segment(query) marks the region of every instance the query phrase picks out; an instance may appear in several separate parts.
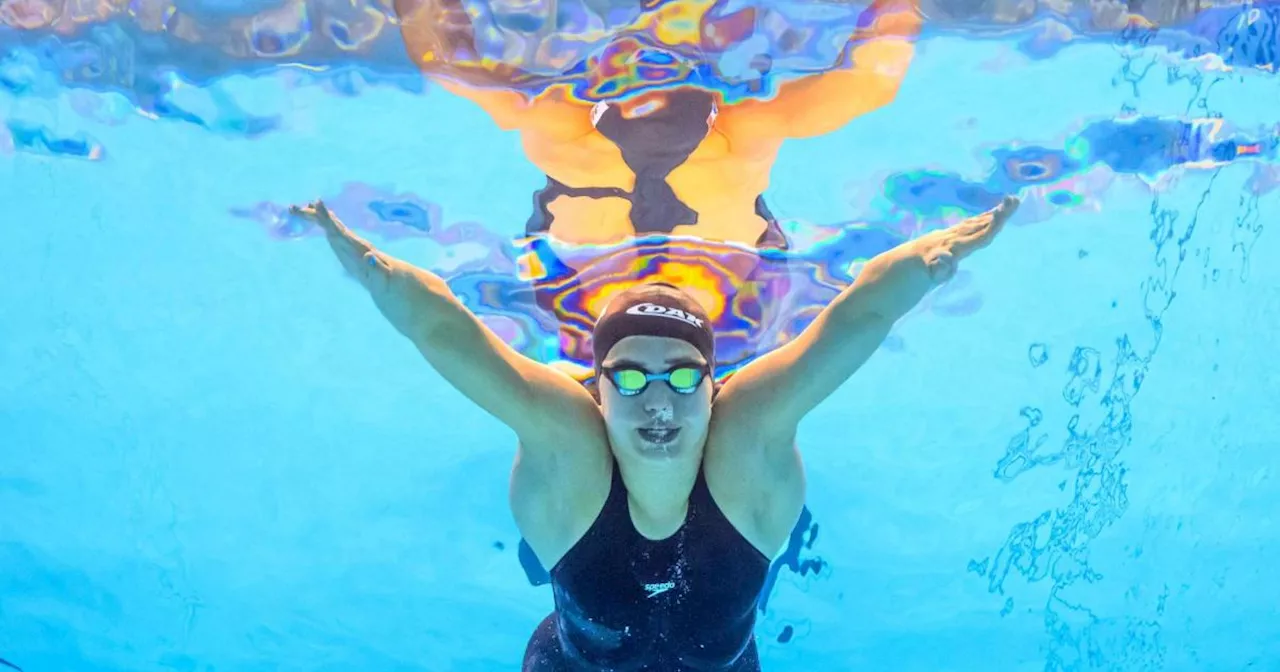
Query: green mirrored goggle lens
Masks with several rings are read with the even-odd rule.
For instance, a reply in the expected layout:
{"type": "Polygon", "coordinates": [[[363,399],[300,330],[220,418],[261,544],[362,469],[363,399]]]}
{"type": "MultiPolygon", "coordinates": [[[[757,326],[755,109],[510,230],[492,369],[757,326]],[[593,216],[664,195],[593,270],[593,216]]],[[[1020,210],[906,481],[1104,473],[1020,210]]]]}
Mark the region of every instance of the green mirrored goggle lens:
{"type": "Polygon", "coordinates": [[[623,391],[637,391],[643,389],[647,384],[647,377],[644,372],[632,369],[616,371],[614,377],[614,381],[619,389],[623,391]]]}
{"type": "Polygon", "coordinates": [[[690,367],[674,369],[669,374],[668,381],[672,387],[680,390],[696,388],[701,379],[701,370],[690,367]]]}

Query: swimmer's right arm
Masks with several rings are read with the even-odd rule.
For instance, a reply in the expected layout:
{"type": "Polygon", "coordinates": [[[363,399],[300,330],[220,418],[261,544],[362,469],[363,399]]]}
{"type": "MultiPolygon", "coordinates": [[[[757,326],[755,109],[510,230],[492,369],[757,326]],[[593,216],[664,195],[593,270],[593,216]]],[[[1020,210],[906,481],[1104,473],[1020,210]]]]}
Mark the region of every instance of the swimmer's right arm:
{"type": "Polygon", "coordinates": [[[525,451],[591,445],[582,438],[596,431],[603,433],[603,425],[595,402],[582,386],[565,373],[525,357],[491,331],[454,295],[443,278],[376,250],[339,221],[320,201],[305,208],[294,207],[290,212],[315,223],[325,232],[328,243],[345,269],[360,281],[388,321],[414,344],[431,366],[462,394],[515,431],[525,451]]]}
{"type": "Polygon", "coordinates": [[[451,54],[476,52],[470,19],[458,0],[393,0],[407,54],[432,81],[451,93],[468,99],[480,106],[501,129],[531,132],[562,141],[576,139],[595,131],[590,119],[590,105],[565,99],[562,91],[554,90],[534,98],[503,86],[510,85],[509,74],[517,70],[508,64],[499,64],[491,69],[479,67],[461,67],[451,61],[451,54]]]}

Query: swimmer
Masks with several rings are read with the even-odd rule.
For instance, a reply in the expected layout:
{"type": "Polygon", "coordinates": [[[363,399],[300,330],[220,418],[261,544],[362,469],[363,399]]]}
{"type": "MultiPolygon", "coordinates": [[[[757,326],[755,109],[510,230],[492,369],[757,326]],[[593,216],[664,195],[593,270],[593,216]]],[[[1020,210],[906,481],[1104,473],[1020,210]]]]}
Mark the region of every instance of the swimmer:
{"type": "Polygon", "coordinates": [[[519,131],[527,158],[547,176],[547,186],[535,195],[535,207],[525,231],[573,244],[617,244],[637,235],[666,234],[778,249],[789,246],[763,198],[770,172],[785,139],[812,137],[835,131],[857,117],[888,104],[895,96],[914,53],[913,39],[921,27],[917,0],[877,0],[863,15],[876,18],[850,42],[840,60],[853,65],[783,83],[774,98],[721,105],[716,94],[690,85],[594,104],[570,99],[561,86],[535,98],[501,88],[504,64],[489,71],[455,68],[446,54],[475,54],[469,18],[457,0],[394,0],[407,53],[426,75],[446,90],[475,102],[503,129],[519,131]]]}
{"type": "Polygon", "coordinates": [[[556,608],[537,627],[524,654],[523,672],[557,672],[578,669],[757,672],[760,668],[754,634],[756,606],[772,557],[785,545],[805,502],[805,478],[795,438],[800,421],[843,383],[876,351],[894,324],[936,286],[954,276],[958,263],[993,240],[1019,204],[1009,196],[994,210],[909,241],[870,260],[856,278],[797,338],[749,363],[718,385],[715,376],[715,339],[704,309],[679,288],[661,283],[632,286],[614,295],[595,324],[592,343],[596,380],[592,390],[551,366],[526,358],[487,328],[450,290],[443,278],[380,252],[347,228],[320,202],[291,212],[320,226],[342,266],[359,280],[384,316],[449,384],[512,430],[518,438],[508,502],[519,531],[550,575],[556,608]]]}

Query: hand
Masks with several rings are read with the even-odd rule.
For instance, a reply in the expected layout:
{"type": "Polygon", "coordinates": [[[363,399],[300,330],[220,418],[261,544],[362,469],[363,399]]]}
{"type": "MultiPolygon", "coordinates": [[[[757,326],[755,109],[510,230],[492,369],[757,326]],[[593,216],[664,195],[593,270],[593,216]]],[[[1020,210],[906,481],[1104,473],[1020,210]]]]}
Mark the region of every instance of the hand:
{"type": "Polygon", "coordinates": [[[322,201],[316,201],[306,206],[291,206],[290,214],[314,223],[325,232],[328,243],[343,267],[366,286],[370,288],[370,281],[374,281],[379,273],[384,274],[390,271],[391,259],[386,258],[368,243],[355,234],[331,213],[322,201]]]}
{"type": "Polygon", "coordinates": [[[988,245],[1001,230],[1020,204],[1020,199],[1007,195],[995,209],[966,219],[946,229],[932,232],[913,241],[935,284],[945,282],[953,276],[959,261],[988,245]]]}
{"type": "Polygon", "coordinates": [[[321,200],[303,207],[294,206],[290,208],[290,214],[314,223],[324,231],[329,245],[344,268],[355,277],[369,292],[380,311],[396,328],[407,335],[411,335],[416,320],[422,317],[420,309],[432,280],[427,273],[381,252],[355,234],[331,213],[321,200]]]}

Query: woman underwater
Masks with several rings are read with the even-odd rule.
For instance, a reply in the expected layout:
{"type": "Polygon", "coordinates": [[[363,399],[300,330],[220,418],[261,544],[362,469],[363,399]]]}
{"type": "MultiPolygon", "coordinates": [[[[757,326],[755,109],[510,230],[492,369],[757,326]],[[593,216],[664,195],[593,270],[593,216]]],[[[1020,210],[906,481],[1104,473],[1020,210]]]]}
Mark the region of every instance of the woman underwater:
{"type": "MultiPolygon", "coordinates": [[[[550,574],[556,608],[536,627],[523,657],[524,672],[591,670],[672,672],[761,670],[754,635],[757,600],[772,558],[788,539],[805,501],[805,478],[796,439],[798,423],[860,368],[899,320],[933,288],[954,276],[958,262],[992,242],[1019,204],[1009,196],[994,210],[917,238],[875,257],[798,337],[748,363],[721,383],[716,382],[716,334],[705,307],[679,286],[642,280],[613,294],[594,322],[589,344],[594,380],[585,385],[552,365],[527,358],[497,336],[452,293],[443,278],[374,249],[318,203],[292,211],[322,228],[337,260],[363,284],[381,313],[448,383],[516,433],[517,444],[509,495],[510,510],[524,539],[550,574]]],[[[687,234],[769,245],[772,226],[760,198],[782,139],[824,132],[891,99],[901,72],[890,76],[854,69],[804,79],[773,101],[737,105],[717,113],[712,95],[688,89],[638,96],[601,110],[554,98],[530,100],[511,92],[444,84],[481,104],[503,127],[520,129],[530,158],[547,172],[552,195],[539,201],[552,217],[546,228],[554,236],[610,242],[640,233],[687,234]],[[866,83],[869,93],[854,89],[856,101],[821,106],[836,81],[866,83]]],[[[432,53],[422,42],[411,16],[404,30],[411,52],[432,53]]],[[[910,44],[890,42],[886,58],[905,69],[910,44]]]]}
{"type": "Polygon", "coordinates": [[[872,356],[895,323],[933,288],[953,276],[958,262],[991,242],[1019,204],[1010,196],[996,209],[916,239],[876,256],[797,338],[743,366],[720,386],[715,383],[715,335],[705,310],[681,288],[659,283],[638,284],[614,294],[597,320],[591,342],[596,381],[590,388],[550,365],[526,358],[492,332],[454,295],[441,277],[379,252],[336,219],[321,202],[293,212],[320,225],[340,263],[362,283],[385,318],[414,345],[445,381],[516,433],[517,447],[510,483],[509,506],[521,534],[550,574],[556,608],[536,629],[524,654],[524,672],[591,670],[674,672],[701,670],[752,672],[760,669],[754,634],[756,603],[772,557],[781,549],[800,515],[805,498],[805,478],[796,440],[798,423],[872,356]]]}

